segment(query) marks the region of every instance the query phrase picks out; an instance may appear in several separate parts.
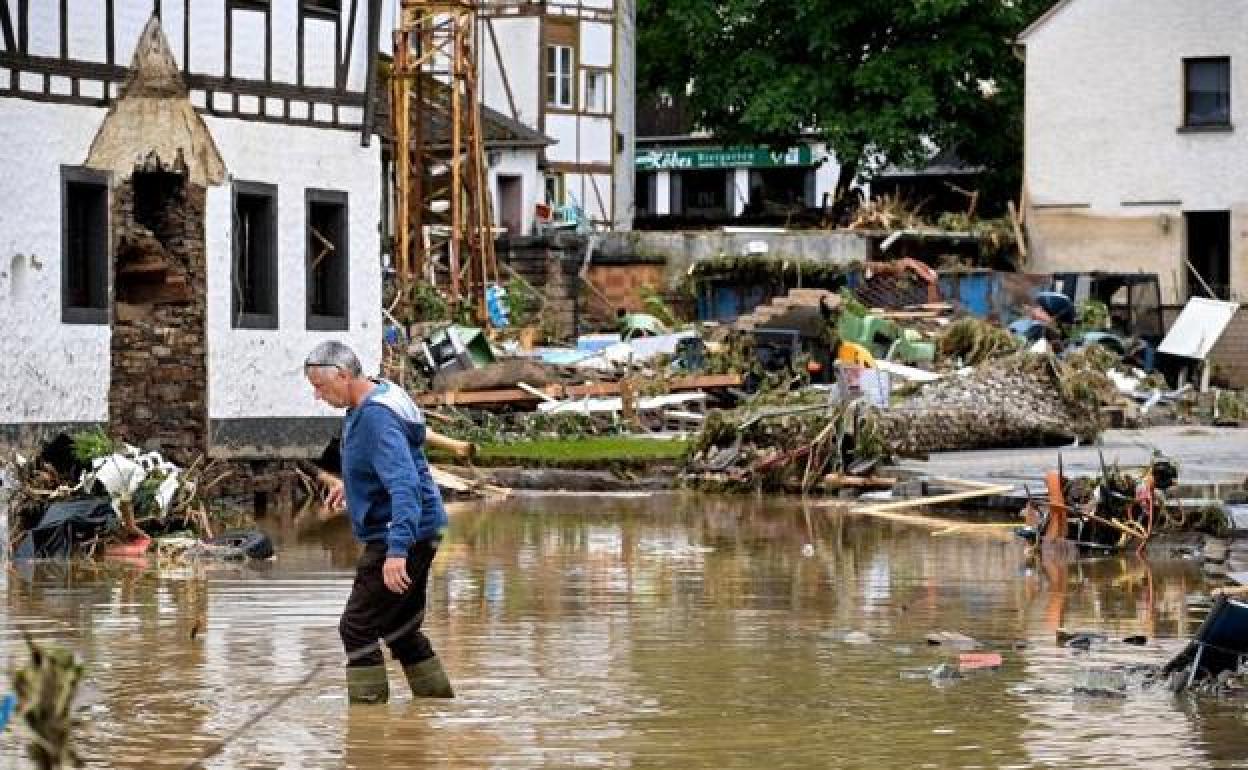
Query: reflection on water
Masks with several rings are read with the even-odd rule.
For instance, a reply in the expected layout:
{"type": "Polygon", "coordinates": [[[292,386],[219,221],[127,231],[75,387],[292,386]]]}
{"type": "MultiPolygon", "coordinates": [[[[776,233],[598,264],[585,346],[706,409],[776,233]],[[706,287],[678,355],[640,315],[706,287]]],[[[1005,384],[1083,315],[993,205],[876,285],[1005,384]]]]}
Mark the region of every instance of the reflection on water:
{"type": "MultiPolygon", "coordinates": [[[[641,499],[589,497],[529,498],[457,512],[434,570],[427,628],[455,683],[457,700],[413,703],[403,692],[401,673],[391,669],[395,701],[384,707],[346,708],[336,628],[356,551],[345,525],[298,521],[277,532],[277,563],[167,572],[126,564],[19,567],[0,579],[8,610],[0,619],[0,647],[8,660],[21,651],[21,632],[73,646],[88,662],[79,745],[94,767],[183,767],[275,699],[297,687],[291,699],[205,764],[221,768],[404,767],[626,767],[711,768],[814,767],[1201,766],[1248,760],[1242,705],[1172,698],[1161,692],[1133,692],[1126,701],[1086,701],[1068,692],[1079,669],[1119,662],[1163,662],[1195,627],[1183,597],[1203,589],[1198,566],[1183,562],[1145,563],[1129,557],[1074,563],[1028,563],[1020,543],[834,514],[788,502],[672,496],[641,499]],[[945,660],[951,653],[924,645],[925,633],[941,629],[965,632],[1004,652],[1005,668],[939,687],[898,674],[945,660]],[[1113,642],[1083,654],[1053,644],[1058,626],[1150,637],[1144,649],[1113,642]],[[847,631],[865,632],[871,644],[847,644],[847,631]]],[[[9,732],[0,746],[0,766],[18,757],[9,732]]]]}

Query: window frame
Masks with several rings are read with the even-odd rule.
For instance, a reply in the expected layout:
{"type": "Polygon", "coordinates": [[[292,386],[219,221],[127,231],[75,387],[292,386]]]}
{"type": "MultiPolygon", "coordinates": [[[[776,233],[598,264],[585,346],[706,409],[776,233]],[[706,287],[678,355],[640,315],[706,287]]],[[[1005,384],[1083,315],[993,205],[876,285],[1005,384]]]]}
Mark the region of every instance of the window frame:
{"type": "Polygon", "coordinates": [[[309,188],[305,190],[305,298],[306,328],[313,331],[345,331],[349,329],[350,309],[350,233],[349,194],[344,191],[309,188]],[[311,239],[311,212],[314,205],[332,205],[338,207],[339,227],[339,243],[334,245],[339,258],[334,276],[341,284],[341,315],[326,315],[313,313],[313,281],[311,239]]]}
{"type": "Polygon", "coordinates": [[[546,55],[544,59],[545,75],[545,107],[554,110],[576,110],[577,97],[575,79],[576,59],[574,46],[565,43],[550,42],[546,43],[546,55]],[[564,92],[559,86],[566,86],[566,103],[557,98],[564,92]],[[558,67],[561,58],[566,58],[566,71],[558,67]],[[560,57],[563,52],[566,57],[560,57]]]}
{"type": "Polygon", "coordinates": [[[300,13],[305,17],[332,20],[340,19],[343,15],[342,0],[336,0],[337,4],[337,9],[332,9],[326,8],[319,4],[325,0],[299,0],[300,13]]]}
{"type": "Polygon", "coordinates": [[[1233,93],[1232,64],[1230,56],[1203,56],[1182,58],[1183,105],[1181,129],[1189,131],[1220,131],[1232,129],[1232,101],[1233,93]],[[1226,111],[1223,120],[1192,122],[1192,69],[1195,64],[1225,64],[1226,96],[1226,111]]]}
{"type": "Polygon", "coordinates": [[[582,69],[582,105],[585,113],[595,115],[610,115],[613,110],[613,100],[612,74],[611,68],[587,67],[582,69]],[[590,97],[589,91],[591,80],[598,77],[602,78],[603,87],[602,102],[601,108],[596,107],[590,97]]]}
{"type": "Polygon", "coordinates": [[[110,323],[112,240],[112,178],[109,172],[77,166],[61,166],[61,320],[64,324],[87,325],[106,325],[110,323]],[[103,229],[104,243],[102,252],[95,261],[87,265],[88,295],[98,294],[98,304],[72,305],[70,295],[71,223],[69,215],[70,186],[94,187],[103,195],[103,229]]]}
{"type": "Polygon", "coordinates": [[[275,184],[237,180],[233,184],[231,199],[231,237],[230,304],[231,327],[237,329],[275,330],[279,328],[279,265],[280,257],[277,234],[279,230],[278,188],[275,184]],[[268,223],[268,232],[263,235],[270,257],[263,269],[264,289],[271,312],[245,312],[240,306],[240,298],[236,289],[241,257],[240,248],[240,220],[238,215],[239,197],[262,198],[268,199],[271,212],[268,223]]]}

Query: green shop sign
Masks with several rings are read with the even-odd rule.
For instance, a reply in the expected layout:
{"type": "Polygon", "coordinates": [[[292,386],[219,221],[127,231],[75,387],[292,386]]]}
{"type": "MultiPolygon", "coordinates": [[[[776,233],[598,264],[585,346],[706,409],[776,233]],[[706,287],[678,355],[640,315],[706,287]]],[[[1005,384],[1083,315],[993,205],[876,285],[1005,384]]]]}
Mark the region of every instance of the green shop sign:
{"type": "Polygon", "coordinates": [[[765,147],[755,147],[696,149],[638,151],[636,155],[636,169],[640,171],[720,169],[733,168],[760,168],[809,166],[813,164],[813,154],[809,146],[800,146],[777,152],[765,147]]]}

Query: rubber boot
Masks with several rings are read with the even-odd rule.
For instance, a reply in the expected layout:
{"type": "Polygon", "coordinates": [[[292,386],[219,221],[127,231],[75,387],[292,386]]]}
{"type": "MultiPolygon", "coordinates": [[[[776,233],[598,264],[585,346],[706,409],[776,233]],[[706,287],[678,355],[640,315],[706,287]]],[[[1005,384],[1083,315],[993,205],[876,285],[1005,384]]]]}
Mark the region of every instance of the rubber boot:
{"type": "Polygon", "coordinates": [[[347,690],[349,703],[374,704],[382,704],[388,702],[389,692],[388,679],[385,666],[350,666],[346,668],[347,690]]]}
{"type": "Polygon", "coordinates": [[[435,656],[421,662],[404,666],[403,670],[412,691],[413,697],[453,698],[454,694],[446,673],[439,659],[435,656]]]}

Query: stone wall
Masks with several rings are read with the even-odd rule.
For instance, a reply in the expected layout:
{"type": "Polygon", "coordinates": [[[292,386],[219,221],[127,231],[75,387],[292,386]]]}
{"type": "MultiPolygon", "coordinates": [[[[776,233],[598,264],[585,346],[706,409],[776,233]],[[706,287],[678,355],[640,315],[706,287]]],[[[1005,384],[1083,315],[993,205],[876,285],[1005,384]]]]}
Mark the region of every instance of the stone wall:
{"type": "Polygon", "coordinates": [[[184,175],[159,170],[139,171],[116,187],[113,208],[115,246],[113,331],[112,335],[109,400],[109,432],[113,436],[145,448],[157,450],[175,462],[186,464],[207,450],[206,285],[204,221],[205,189],[187,182],[184,175]]]}
{"type": "MultiPolygon", "coordinates": [[[[578,306],[579,271],[584,258],[585,239],[579,237],[548,236],[502,239],[496,243],[497,258],[536,290],[544,295],[545,304],[540,323],[549,334],[562,338],[574,336],[580,310],[578,306]]],[[[511,275],[504,269],[503,278],[511,275]]]]}

